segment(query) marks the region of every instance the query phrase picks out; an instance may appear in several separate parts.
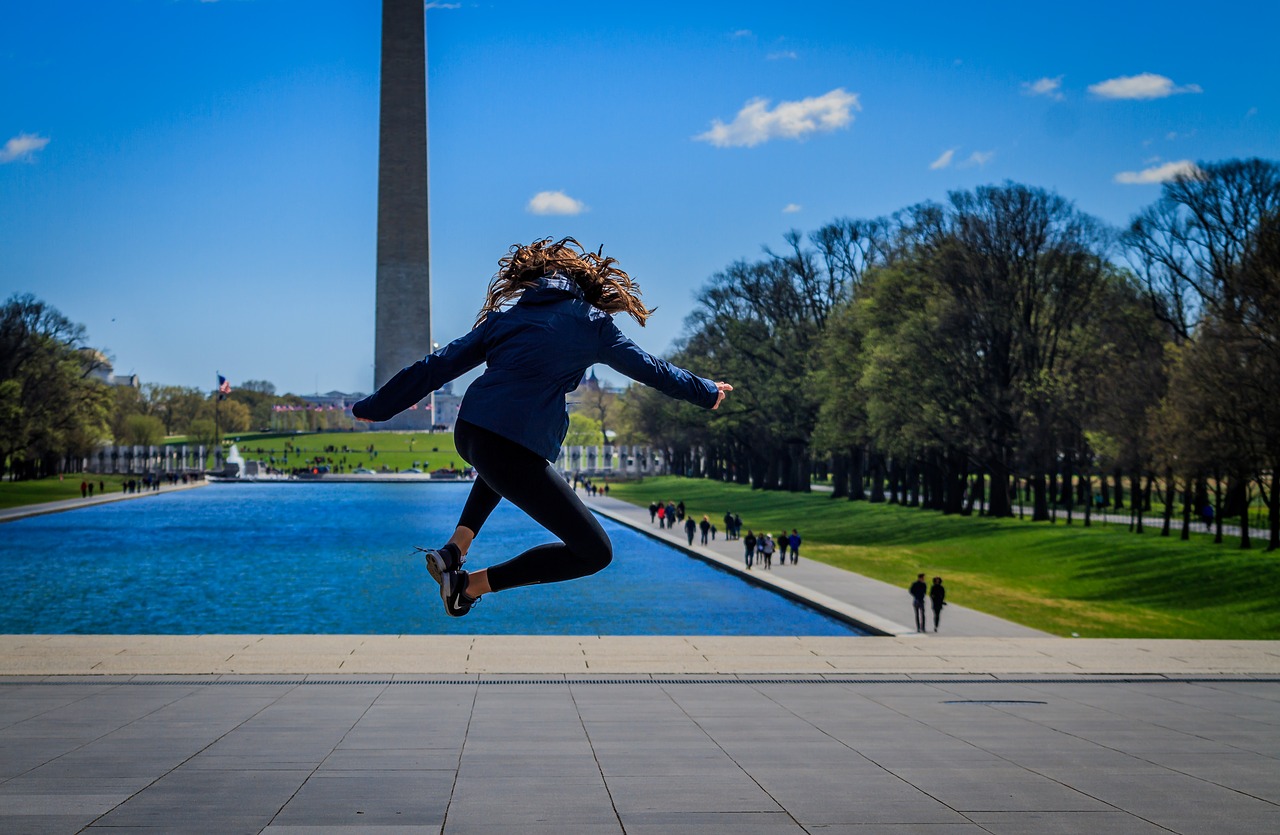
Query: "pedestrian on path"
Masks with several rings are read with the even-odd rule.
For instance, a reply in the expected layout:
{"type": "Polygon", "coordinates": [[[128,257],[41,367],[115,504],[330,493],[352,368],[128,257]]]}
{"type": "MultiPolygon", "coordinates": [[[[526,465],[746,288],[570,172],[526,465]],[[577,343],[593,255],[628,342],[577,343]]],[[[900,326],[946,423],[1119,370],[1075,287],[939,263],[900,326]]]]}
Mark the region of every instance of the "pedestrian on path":
{"type": "Polygon", "coordinates": [[[770,533],[763,534],[763,546],[762,551],[764,559],[764,568],[771,571],[772,563],[772,557],[775,550],[775,541],[770,533]]]}
{"type": "Polygon", "coordinates": [[[801,542],[801,538],[797,531],[794,527],[789,537],[789,542],[791,549],[791,560],[793,565],[798,562],[799,551],[801,542]]]}
{"type": "Polygon", "coordinates": [[[789,545],[789,538],[784,529],[780,534],[777,540],[778,551],[780,558],[780,566],[785,566],[787,558],[787,552],[789,545]]]}
{"type": "Polygon", "coordinates": [[[753,560],[757,544],[757,539],[749,528],[745,537],[743,538],[745,563],[748,570],[752,570],[753,560]]]}
{"type": "Polygon", "coordinates": [[[459,454],[477,473],[453,535],[443,547],[423,550],[429,571],[440,584],[440,596],[449,617],[465,616],[482,595],[527,585],[565,581],[599,572],[612,561],[612,545],[607,534],[573,489],[553,468],[568,426],[564,396],[575,388],[589,366],[601,362],[666,394],[708,409],[717,409],[733,386],[701,377],[644,351],[614,325],[613,314],[627,313],[642,325],[652,312],[641,302],[639,286],[602,251],[586,251],[571,237],[554,242],[549,238],[514,247],[502,258],[471,332],[398,372],[374,394],[353,405],[353,416],[364,421],[385,421],[412,407],[437,388],[484,363],[487,370],[467,388],[456,423],[454,440],[459,454]],[[473,541],[502,497],[509,500],[555,536],[556,541],[535,546],[499,564],[470,573],[461,567],[473,541]]]}
{"type": "Polygon", "coordinates": [[[654,522],[659,508],[659,505],[655,502],[651,502],[648,508],[651,522],[651,524],[654,522]]]}
{"type": "Polygon", "coordinates": [[[703,519],[697,524],[701,533],[701,544],[704,546],[708,545],[708,539],[711,528],[711,524],[708,516],[704,514],[703,519]]]}
{"type": "Polygon", "coordinates": [[[939,625],[942,608],[946,605],[945,598],[946,593],[941,577],[934,577],[929,592],[934,618],[934,631],[937,632],[939,625]]]}
{"type": "Polygon", "coordinates": [[[676,506],[672,503],[668,502],[666,506],[665,512],[667,527],[669,529],[673,528],[677,520],[676,511],[676,506]]]}
{"type": "Polygon", "coordinates": [[[692,546],[695,533],[697,529],[697,525],[691,516],[686,518],[684,527],[688,538],[689,545],[692,546]]]}
{"type": "Polygon", "coordinates": [[[82,498],[87,498],[88,494],[88,484],[86,480],[82,480],[80,487],[82,498]]]}
{"type": "Polygon", "coordinates": [[[909,587],[909,592],[913,600],[913,608],[915,619],[916,632],[926,632],[927,628],[925,604],[925,599],[928,592],[928,587],[925,581],[925,574],[920,572],[915,582],[909,587]]]}

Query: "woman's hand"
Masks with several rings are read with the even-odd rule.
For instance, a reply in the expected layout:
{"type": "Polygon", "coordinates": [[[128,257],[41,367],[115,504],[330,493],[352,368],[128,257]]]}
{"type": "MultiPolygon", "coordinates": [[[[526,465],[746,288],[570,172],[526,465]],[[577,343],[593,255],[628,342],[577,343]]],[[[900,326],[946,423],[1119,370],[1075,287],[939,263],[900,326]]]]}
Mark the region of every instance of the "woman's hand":
{"type": "Polygon", "coordinates": [[[713,410],[718,408],[725,398],[727,392],[733,391],[733,386],[723,381],[717,381],[715,384],[718,391],[718,397],[716,403],[711,407],[713,410]]]}

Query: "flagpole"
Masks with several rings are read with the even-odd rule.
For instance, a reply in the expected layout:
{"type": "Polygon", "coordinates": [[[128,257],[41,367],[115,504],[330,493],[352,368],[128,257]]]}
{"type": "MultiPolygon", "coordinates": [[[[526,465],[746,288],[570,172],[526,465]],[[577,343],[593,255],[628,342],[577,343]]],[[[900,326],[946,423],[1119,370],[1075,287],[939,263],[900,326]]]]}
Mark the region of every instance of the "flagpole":
{"type": "Polygon", "coordinates": [[[220,372],[215,371],[215,388],[213,396],[215,403],[215,430],[214,463],[216,467],[220,462],[220,446],[219,423],[219,404],[221,397],[220,372]]]}

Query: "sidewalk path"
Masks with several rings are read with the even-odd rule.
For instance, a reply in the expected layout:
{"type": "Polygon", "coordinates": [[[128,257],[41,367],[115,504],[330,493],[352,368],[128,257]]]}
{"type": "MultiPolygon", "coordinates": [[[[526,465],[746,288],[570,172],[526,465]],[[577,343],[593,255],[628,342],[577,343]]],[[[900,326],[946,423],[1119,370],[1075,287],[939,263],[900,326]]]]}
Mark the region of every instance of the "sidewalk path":
{"type": "Polygon", "coordinates": [[[728,680],[410,680],[360,679],[313,681],[244,677],[216,680],[0,682],[0,833],[407,833],[518,835],[1018,835],[1064,833],[1223,835],[1273,832],[1280,807],[1280,725],[1275,722],[1280,683],[1273,681],[1080,682],[1042,679],[1015,682],[728,680]]]}
{"type": "MultiPolygon", "coordinates": [[[[647,510],[613,498],[584,496],[585,504],[601,514],[712,564],[793,598],[880,635],[914,635],[917,631],[909,624],[913,614],[907,587],[914,577],[905,577],[900,587],[805,558],[802,545],[800,562],[782,567],[776,561],[773,570],[746,570],[741,540],[728,541],[721,537],[707,545],[689,545],[687,537],[679,527],[667,530],[650,521],[647,510]]],[[[943,612],[942,630],[948,636],[1001,637],[1052,637],[1047,633],[1033,629],[950,602],[943,612]]]]}
{"type": "Polygon", "coordinates": [[[181,484],[171,486],[165,485],[158,491],[143,490],[137,493],[129,494],[121,492],[113,492],[86,498],[76,498],[32,504],[0,509],[0,523],[26,518],[126,500],[140,499],[200,487],[208,483],[204,481],[195,481],[185,485],[181,484]]]}

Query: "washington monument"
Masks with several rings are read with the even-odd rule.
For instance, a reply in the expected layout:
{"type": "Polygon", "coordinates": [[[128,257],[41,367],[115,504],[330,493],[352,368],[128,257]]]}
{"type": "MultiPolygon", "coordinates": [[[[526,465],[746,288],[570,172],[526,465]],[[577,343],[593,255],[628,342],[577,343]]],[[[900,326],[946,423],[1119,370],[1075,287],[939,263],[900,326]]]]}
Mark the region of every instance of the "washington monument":
{"type": "MultiPolygon", "coordinates": [[[[423,0],[383,0],[382,31],[376,275],[375,389],[388,381],[396,372],[431,353],[428,194],[425,10],[423,0]]],[[[407,411],[388,423],[391,428],[429,429],[434,418],[430,411],[421,408],[416,411],[407,411]]]]}

